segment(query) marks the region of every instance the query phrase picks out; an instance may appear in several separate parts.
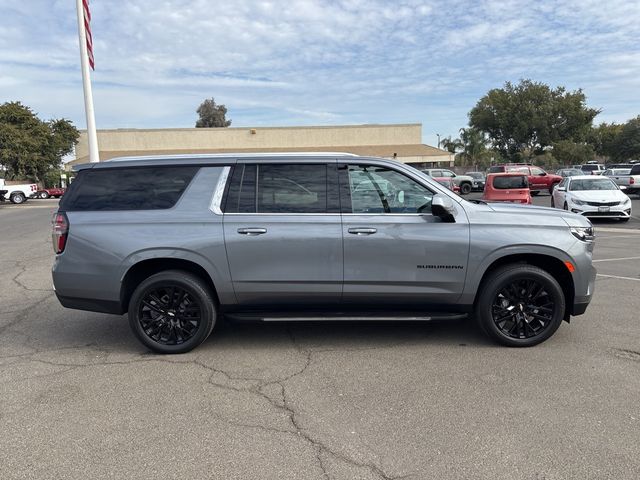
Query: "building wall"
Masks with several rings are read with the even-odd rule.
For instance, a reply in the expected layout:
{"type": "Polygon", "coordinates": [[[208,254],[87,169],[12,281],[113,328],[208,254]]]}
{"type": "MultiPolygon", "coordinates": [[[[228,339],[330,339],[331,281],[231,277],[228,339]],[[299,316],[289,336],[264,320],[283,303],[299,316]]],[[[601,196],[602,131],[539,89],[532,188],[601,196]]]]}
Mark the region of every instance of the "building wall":
{"type": "MultiPolygon", "coordinates": [[[[258,128],[200,128],[178,129],[131,129],[101,130],[97,131],[99,151],[127,151],[166,150],[192,148],[196,150],[211,148],[227,149],[268,148],[278,147],[293,148],[316,147],[329,150],[333,146],[407,144],[421,144],[421,124],[404,124],[400,125],[371,125],[349,126],[258,128]]],[[[88,143],[86,131],[82,131],[76,150],[76,158],[88,157],[88,143]]]]}

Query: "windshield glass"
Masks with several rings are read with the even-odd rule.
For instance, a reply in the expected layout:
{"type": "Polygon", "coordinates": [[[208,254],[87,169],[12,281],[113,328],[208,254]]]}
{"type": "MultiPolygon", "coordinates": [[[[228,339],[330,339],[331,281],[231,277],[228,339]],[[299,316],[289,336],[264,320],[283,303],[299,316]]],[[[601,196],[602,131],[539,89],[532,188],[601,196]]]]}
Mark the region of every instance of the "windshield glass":
{"type": "Polygon", "coordinates": [[[569,190],[572,191],[603,190],[617,190],[618,188],[616,184],[611,180],[607,178],[603,178],[594,178],[573,180],[570,185],[569,190]]]}
{"type": "Polygon", "coordinates": [[[500,176],[493,179],[493,185],[495,189],[513,189],[528,188],[528,182],[526,176],[500,176]]]}

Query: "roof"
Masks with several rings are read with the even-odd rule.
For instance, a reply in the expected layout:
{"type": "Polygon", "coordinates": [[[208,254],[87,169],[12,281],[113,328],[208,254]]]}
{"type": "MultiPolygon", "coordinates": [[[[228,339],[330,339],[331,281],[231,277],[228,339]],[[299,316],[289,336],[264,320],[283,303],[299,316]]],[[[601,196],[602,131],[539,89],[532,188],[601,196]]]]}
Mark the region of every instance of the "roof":
{"type": "Polygon", "coordinates": [[[130,167],[135,166],[172,166],[177,164],[194,165],[229,165],[239,159],[249,159],[258,161],[262,160],[290,162],[292,158],[296,158],[296,162],[305,161],[311,162],[318,161],[325,161],[329,158],[337,159],[342,158],[350,159],[355,158],[400,163],[390,159],[360,156],[347,153],[315,152],[299,153],[284,152],[286,153],[272,153],[250,154],[246,153],[220,154],[161,155],[156,155],[120,157],[103,162],[76,164],[72,168],[77,171],[92,168],[114,168],[124,166],[130,167]]]}
{"type": "MultiPolygon", "coordinates": [[[[100,152],[102,161],[118,157],[128,157],[144,155],[165,156],[185,155],[191,157],[195,155],[206,155],[210,156],[216,154],[254,154],[271,153],[276,154],[291,153],[320,153],[321,148],[315,147],[294,147],[290,148],[274,147],[272,148],[263,148],[227,149],[221,148],[195,149],[148,150],[144,151],[114,151],[100,152]]],[[[449,157],[452,153],[424,144],[403,144],[401,145],[369,145],[347,146],[332,146],[331,150],[335,152],[347,152],[343,154],[352,154],[362,156],[382,157],[393,158],[394,154],[398,157],[413,157],[436,156],[449,157]]],[[[72,165],[88,162],[88,155],[68,163],[72,165]]]]}

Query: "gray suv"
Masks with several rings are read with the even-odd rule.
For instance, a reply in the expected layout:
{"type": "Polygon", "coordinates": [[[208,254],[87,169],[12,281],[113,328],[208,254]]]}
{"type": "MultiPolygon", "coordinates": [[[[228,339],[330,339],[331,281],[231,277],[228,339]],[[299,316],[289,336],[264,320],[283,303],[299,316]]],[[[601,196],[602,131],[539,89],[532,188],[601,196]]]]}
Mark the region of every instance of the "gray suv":
{"type": "Polygon", "coordinates": [[[593,295],[595,274],[592,264],[594,233],[589,220],[577,214],[549,208],[466,201],[412,167],[385,159],[326,154],[202,155],[126,158],[81,166],[75,180],[63,198],[53,220],[53,244],[56,255],[53,271],[54,290],[63,307],[128,315],[131,328],[140,341],[153,352],[179,353],[191,350],[206,339],[220,316],[256,320],[453,319],[472,314],[489,337],[507,346],[531,346],[548,339],[565,319],[584,313],[593,295]]]}

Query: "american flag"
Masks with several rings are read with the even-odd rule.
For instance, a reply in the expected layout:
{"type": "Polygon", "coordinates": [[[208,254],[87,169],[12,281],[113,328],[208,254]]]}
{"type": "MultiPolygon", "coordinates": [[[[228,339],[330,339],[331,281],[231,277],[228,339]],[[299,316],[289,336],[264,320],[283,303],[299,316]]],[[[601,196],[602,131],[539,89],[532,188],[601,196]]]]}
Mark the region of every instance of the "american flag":
{"type": "Polygon", "coordinates": [[[91,16],[89,6],[89,0],[82,0],[83,5],[84,21],[86,41],[87,51],[88,58],[91,69],[95,70],[93,51],[93,46],[92,35],[90,26],[91,16]]]}

